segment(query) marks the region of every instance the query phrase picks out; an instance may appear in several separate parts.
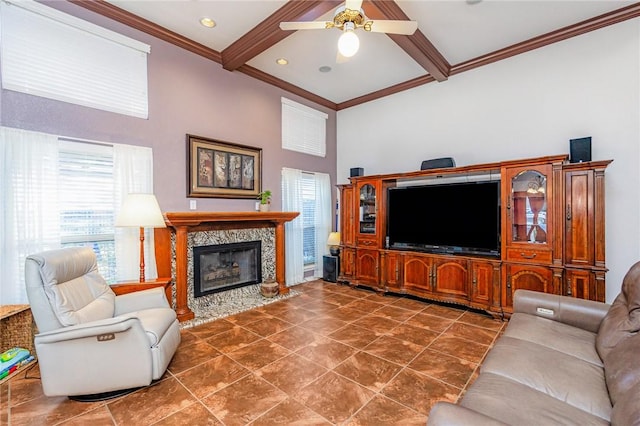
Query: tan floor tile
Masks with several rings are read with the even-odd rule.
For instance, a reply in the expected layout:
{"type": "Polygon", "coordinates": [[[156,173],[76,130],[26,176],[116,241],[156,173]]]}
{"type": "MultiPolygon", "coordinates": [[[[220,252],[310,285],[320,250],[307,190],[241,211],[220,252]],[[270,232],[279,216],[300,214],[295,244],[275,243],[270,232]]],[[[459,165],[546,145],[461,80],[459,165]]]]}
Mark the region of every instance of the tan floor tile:
{"type": "Polygon", "coordinates": [[[195,343],[199,338],[189,330],[181,330],[181,338],[180,345],[186,346],[195,343]]]}
{"type": "Polygon", "coordinates": [[[220,352],[211,345],[204,341],[197,341],[194,344],[186,346],[179,346],[179,347],[168,367],[169,371],[176,374],[194,367],[220,355],[220,352]]]}
{"type": "Polygon", "coordinates": [[[193,369],[184,372],[176,376],[179,381],[191,392],[198,398],[202,398],[237,381],[251,372],[224,354],[193,369]]]}
{"type": "Polygon", "coordinates": [[[427,346],[439,336],[439,333],[408,324],[401,324],[388,332],[389,335],[401,340],[408,341],[415,344],[423,346],[427,346]]]}
{"type": "Polygon", "coordinates": [[[358,383],[374,391],[378,391],[403,368],[398,365],[364,352],[358,352],[336,367],[333,371],[358,383]]]}
{"type": "Polygon", "coordinates": [[[343,294],[337,293],[334,293],[327,295],[324,300],[330,303],[334,304],[338,306],[343,306],[348,304],[357,300],[357,298],[343,294]]]}
{"type": "Polygon", "coordinates": [[[248,369],[252,371],[259,369],[275,361],[288,355],[290,351],[279,345],[268,340],[263,339],[256,342],[232,352],[227,355],[248,369]]]}
{"type": "Polygon", "coordinates": [[[423,350],[423,346],[418,345],[389,336],[382,336],[374,341],[363,349],[365,351],[371,354],[401,365],[406,365],[416,357],[423,350]]]}
{"type": "Polygon", "coordinates": [[[429,347],[430,349],[445,353],[471,362],[478,363],[482,360],[489,347],[485,345],[464,339],[443,335],[436,339],[429,347]]]}
{"type": "Polygon", "coordinates": [[[211,412],[200,403],[195,403],[173,414],[154,424],[154,426],[190,426],[194,425],[203,426],[223,426],[223,423],[218,420],[211,412]]]}
{"type": "Polygon", "coordinates": [[[476,368],[478,364],[428,349],[427,349],[409,364],[409,368],[424,374],[435,378],[461,389],[466,385],[476,368]]]}
{"type": "Polygon", "coordinates": [[[451,325],[451,327],[445,331],[444,335],[457,337],[472,341],[486,345],[490,345],[497,335],[498,331],[474,326],[469,324],[456,322],[451,325]]]}
{"type": "Polygon", "coordinates": [[[383,334],[388,332],[400,324],[400,322],[396,321],[386,318],[378,316],[374,313],[353,322],[353,324],[360,327],[369,329],[379,334],[383,334]]]}
{"type": "Polygon", "coordinates": [[[433,405],[438,401],[446,401],[455,402],[460,392],[460,390],[435,379],[420,374],[409,369],[404,369],[381,391],[384,395],[422,414],[427,415],[433,405]]]}
{"type": "Polygon", "coordinates": [[[96,426],[110,426],[115,425],[114,421],[111,414],[105,404],[95,409],[84,414],[80,415],[62,423],[60,425],[69,426],[83,426],[87,425],[96,426]]]}
{"type": "Polygon", "coordinates": [[[134,425],[151,424],[168,416],[196,402],[195,397],[190,393],[174,378],[170,378],[135,392],[108,404],[107,405],[117,425],[134,425]]]}
{"type": "Polygon", "coordinates": [[[371,313],[386,305],[365,299],[359,299],[355,301],[344,306],[351,308],[359,310],[364,312],[371,313]]]}
{"type": "Polygon", "coordinates": [[[226,320],[237,325],[243,325],[251,323],[258,320],[268,319],[270,316],[262,312],[254,309],[243,312],[227,317],[226,320]]]}
{"type": "Polygon", "coordinates": [[[225,319],[221,319],[213,321],[207,323],[196,326],[187,330],[189,332],[195,336],[201,339],[206,339],[211,337],[217,334],[228,331],[233,328],[235,324],[225,319]]]}
{"type": "Polygon", "coordinates": [[[12,407],[11,410],[11,425],[34,424],[34,423],[45,424],[56,424],[93,410],[104,404],[100,403],[86,403],[73,401],[64,396],[58,397],[47,397],[43,396],[12,407]]]}
{"type": "Polygon", "coordinates": [[[291,395],[308,384],[314,381],[319,377],[327,372],[327,369],[297,354],[292,354],[254,372],[257,376],[261,377],[285,392],[291,395]]]}
{"type": "Polygon", "coordinates": [[[376,316],[384,317],[390,319],[401,322],[403,322],[410,318],[416,314],[416,312],[391,305],[387,305],[375,311],[376,316]]]}
{"type": "Polygon", "coordinates": [[[504,321],[483,315],[475,312],[467,311],[459,318],[459,322],[467,323],[479,327],[487,328],[493,330],[499,330],[507,324],[504,321]]]}
{"type": "Polygon", "coordinates": [[[374,396],[373,392],[339,375],[332,372],[328,372],[317,380],[301,389],[295,396],[295,398],[314,411],[333,423],[341,423],[348,419],[374,396]]]}
{"type": "Polygon", "coordinates": [[[449,319],[427,314],[423,312],[417,314],[407,320],[406,323],[414,326],[430,330],[438,333],[442,332],[448,328],[455,321],[449,319]]]}
{"type": "Polygon", "coordinates": [[[370,402],[351,419],[346,424],[349,426],[368,426],[372,425],[381,426],[395,426],[399,425],[406,426],[412,426],[425,425],[427,420],[427,416],[418,413],[392,400],[381,395],[376,395],[370,402]]]}
{"type": "Polygon", "coordinates": [[[320,315],[309,320],[299,324],[299,328],[300,327],[307,329],[315,333],[323,335],[327,335],[341,328],[347,324],[346,322],[336,319],[330,316],[320,315]]]}
{"type": "Polygon", "coordinates": [[[274,314],[274,318],[275,317],[291,324],[298,324],[311,319],[319,315],[319,313],[315,312],[302,308],[291,307],[286,311],[284,311],[274,314]]]}
{"type": "Polygon", "coordinates": [[[229,353],[254,342],[262,338],[260,336],[242,327],[236,327],[226,332],[218,334],[205,341],[218,350],[223,353],[229,353]]]}
{"type": "Polygon", "coordinates": [[[466,311],[463,309],[453,308],[436,304],[432,304],[424,309],[423,313],[434,315],[444,318],[455,320],[461,317],[466,311]]]}
{"type": "Polygon", "coordinates": [[[356,352],[356,349],[333,340],[326,338],[321,338],[295,352],[298,354],[329,369],[333,368],[356,352]]]}
{"type": "Polygon", "coordinates": [[[295,425],[302,426],[317,426],[332,425],[328,421],[324,419],[319,415],[303,405],[289,398],[272,409],[252,423],[252,426],[295,425]]]}
{"type": "Polygon", "coordinates": [[[337,340],[345,344],[359,349],[363,348],[380,336],[372,330],[364,328],[351,324],[347,324],[346,326],[330,334],[328,337],[332,339],[337,340]]]}
{"type": "Polygon", "coordinates": [[[252,323],[244,325],[243,327],[261,336],[265,337],[282,331],[293,326],[290,323],[274,317],[270,318],[256,321],[252,323]]]}
{"type": "Polygon", "coordinates": [[[287,398],[286,394],[281,391],[269,383],[253,375],[248,375],[239,381],[214,393],[202,401],[205,406],[219,419],[226,425],[232,426],[237,425],[245,425],[257,418],[287,398]]]}
{"type": "Polygon", "coordinates": [[[398,307],[416,312],[424,310],[430,303],[426,301],[422,301],[403,297],[404,298],[399,298],[392,303],[392,305],[398,307]]]}
{"type": "Polygon", "coordinates": [[[295,351],[314,342],[315,340],[321,337],[307,329],[296,326],[279,333],[268,336],[268,340],[276,343],[292,351],[295,351]]]}
{"type": "Polygon", "coordinates": [[[364,317],[368,315],[368,313],[364,311],[346,306],[347,307],[342,307],[332,311],[324,315],[346,322],[352,322],[364,317]]]}

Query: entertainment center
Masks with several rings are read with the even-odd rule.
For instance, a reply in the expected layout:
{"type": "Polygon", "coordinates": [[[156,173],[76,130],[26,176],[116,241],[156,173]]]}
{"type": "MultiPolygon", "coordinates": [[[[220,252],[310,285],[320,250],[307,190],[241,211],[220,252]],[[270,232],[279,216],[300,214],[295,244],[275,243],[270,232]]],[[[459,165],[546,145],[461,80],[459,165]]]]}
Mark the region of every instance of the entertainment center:
{"type": "Polygon", "coordinates": [[[604,172],[612,160],[569,163],[565,154],[538,158],[393,174],[351,177],[349,184],[339,185],[341,242],[339,281],[369,287],[378,291],[409,294],[428,299],[468,306],[499,316],[511,315],[513,294],[518,288],[601,301],[605,301],[605,287],[604,172]]]}

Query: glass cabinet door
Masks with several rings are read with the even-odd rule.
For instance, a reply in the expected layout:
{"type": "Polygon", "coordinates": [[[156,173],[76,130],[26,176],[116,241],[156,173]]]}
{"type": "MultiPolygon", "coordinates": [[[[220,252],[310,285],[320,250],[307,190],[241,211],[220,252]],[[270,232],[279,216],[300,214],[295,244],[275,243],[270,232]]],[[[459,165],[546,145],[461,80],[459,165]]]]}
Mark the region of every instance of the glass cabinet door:
{"type": "Polygon", "coordinates": [[[522,242],[547,244],[547,179],[545,175],[535,170],[527,170],[519,173],[511,179],[511,185],[513,209],[511,236],[513,242],[522,242]]]}
{"type": "Polygon", "coordinates": [[[375,234],[376,230],[376,194],[375,187],[370,184],[365,184],[360,187],[359,196],[359,200],[360,204],[359,209],[359,232],[362,234],[375,234]]]}

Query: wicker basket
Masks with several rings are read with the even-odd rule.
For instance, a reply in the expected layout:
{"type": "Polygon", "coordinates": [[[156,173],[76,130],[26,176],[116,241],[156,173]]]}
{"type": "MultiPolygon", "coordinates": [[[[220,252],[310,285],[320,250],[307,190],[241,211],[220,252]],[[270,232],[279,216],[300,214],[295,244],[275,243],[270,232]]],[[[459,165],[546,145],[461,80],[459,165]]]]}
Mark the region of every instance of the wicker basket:
{"type": "Polygon", "coordinates": [[[0,308],[0,353],[12,347],[21,347],[26,349],[35,355],[34,344],[34,336],[36,332],[36,328],[29,305],[2,305],[0,308]]]}

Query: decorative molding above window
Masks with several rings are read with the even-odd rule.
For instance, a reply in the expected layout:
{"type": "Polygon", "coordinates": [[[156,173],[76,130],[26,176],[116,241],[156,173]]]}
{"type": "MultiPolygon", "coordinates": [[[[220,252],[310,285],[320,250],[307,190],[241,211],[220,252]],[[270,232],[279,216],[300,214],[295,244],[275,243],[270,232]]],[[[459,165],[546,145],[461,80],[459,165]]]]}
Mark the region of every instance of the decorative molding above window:
{"type": "Polygon", "coordinates": [[[0,2],[2,87],[14,91],[141,118],[148,118],[147,56],[150,51],[150,46],[31,0],[27,1],[4,0],[0,2]]]}
{"type": "Polygon", "coordinates": [[[318,156],[325,157],[326,153],[326,122],[328,115],[324,113],[286,98],[282,97],[282,148],[318,156]]]}

